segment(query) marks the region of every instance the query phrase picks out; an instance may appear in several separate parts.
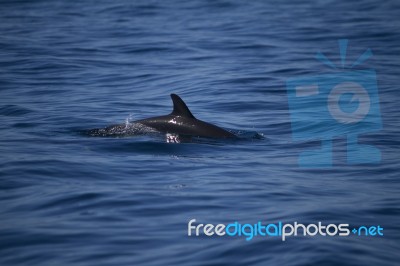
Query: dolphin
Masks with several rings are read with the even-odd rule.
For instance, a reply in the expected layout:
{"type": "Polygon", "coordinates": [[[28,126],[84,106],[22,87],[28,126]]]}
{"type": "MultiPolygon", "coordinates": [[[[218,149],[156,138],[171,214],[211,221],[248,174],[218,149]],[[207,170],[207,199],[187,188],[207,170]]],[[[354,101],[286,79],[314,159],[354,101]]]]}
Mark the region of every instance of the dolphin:
{"type": "Polygon", "coordinates": [[[106,128],[89,130],[89,135],[96,136],[128,135],[133,135],[137,134],[140,125],[144,126],[153,131],[172,135],[196,137],[215,138],[236,138],[237,136],[226,130],[217,126],[195,118],[183,100],[177,94],[170,94],[173,104],[173,110],[170,114],[138,120],[128,124],[113,125],[106,128]],[[131,126],[135,124],[135,128],[131,126]]]}

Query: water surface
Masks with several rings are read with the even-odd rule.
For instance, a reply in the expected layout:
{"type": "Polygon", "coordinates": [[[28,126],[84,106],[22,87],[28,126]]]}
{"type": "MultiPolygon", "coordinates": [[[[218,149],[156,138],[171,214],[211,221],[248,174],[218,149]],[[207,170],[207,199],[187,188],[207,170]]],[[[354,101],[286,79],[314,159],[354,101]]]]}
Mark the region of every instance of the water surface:
{"type": "Polygon", "coordinates": [[[395,1],[380,2],[367,0],[356,4],[348,1],[250,1],[117,1],[1,1],[0,11],[0,265],[364,265],[396,265],[399,260],[399,166],[399,107],[400,4],[395,1]],[[369,47],[375,54],[359,68],[376,69],[383,125],[382,131],[361,135],[360,141],[378,147],[383,154],[380,164],[350,165],[346,163],[345,136],[334,140],[334,167],[317,170],[299,168],[297,161],[300,152],[319,145],[318,141],[292,142],[286,79],[304,75],[316,75],[333,71],[314,58],[319,50],[340,66],[338,39],[349,39],[347,62],[353,62],[369,47]],[[176,93],[182,97],[196,117],[226,128],[263,134],[266,138],[240,142],[188,143],[172,144],[150,136],[127,138],[94,138],[79,134],[83,130],[169,113],[172,109],[169,93],[176,93]],[[193,218],[202,223],[263,222],[346,223],[353,225],[382,225],[386,234],[382,237],[296,237],[283,242],[279,239],[258,237],[248,242],[242,237],[187,237],[187,222],[193,218]]]}

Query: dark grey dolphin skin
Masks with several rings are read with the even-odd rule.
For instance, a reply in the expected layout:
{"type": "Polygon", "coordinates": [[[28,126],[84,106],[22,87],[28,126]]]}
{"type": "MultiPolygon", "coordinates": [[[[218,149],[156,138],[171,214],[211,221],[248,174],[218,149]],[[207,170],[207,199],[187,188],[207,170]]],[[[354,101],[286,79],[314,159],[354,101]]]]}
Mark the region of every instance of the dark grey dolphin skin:
{"type": "Polygon", "coordinates": [[[235,137],[235,135],[219,127],[209,123],[196,119],[191,112],[183,100],[179,96],[175,94],[170,94],[173,102],[173,109],[172,113],[168,115],[149,118],[141,120],[135,121],[135,123],[139,123],[155,129],[160,132],[171,133],[181,135],[186,135],[202,137],[219,138],[231,138],[235,137]]]}
{"type": "MultiPolygon", "coordinates": [[[[133,124],[140,124],[162,133],[167,133],[186,136],[214,138],[236,138],[236,135],[226,130],[214,125],[195,118],[183,100],[177,94],[170,94],[173,102],[173,111],[168,115],[155,117],[134,121],[133,124]]],[[[108,131],[110,135],[123,129],[127,126],[123,124],[121,125],[116,125],[108,127],[104,129],[90,130],[94,134],[88,133],[92,135],[106,135],[108,131]]]]}

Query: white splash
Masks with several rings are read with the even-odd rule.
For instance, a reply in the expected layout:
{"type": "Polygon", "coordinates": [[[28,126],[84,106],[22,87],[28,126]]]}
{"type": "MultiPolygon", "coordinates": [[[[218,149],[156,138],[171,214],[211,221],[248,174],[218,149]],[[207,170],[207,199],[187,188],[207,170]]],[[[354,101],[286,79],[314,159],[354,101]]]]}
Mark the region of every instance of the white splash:
{"type": "Polygon", "coordinates": [[[129,128],[130,124],[133,119],[133,115],[132,114],[128,114],[130,115],[125,119],[125,127],[126,129],[129,128]]]}
{"type": "Polygon", "coordinates": [[[179,143],[181,142],[179,136],[180,135],[167,133],[166,136],[166,142],[169,143],[179,143]]]}

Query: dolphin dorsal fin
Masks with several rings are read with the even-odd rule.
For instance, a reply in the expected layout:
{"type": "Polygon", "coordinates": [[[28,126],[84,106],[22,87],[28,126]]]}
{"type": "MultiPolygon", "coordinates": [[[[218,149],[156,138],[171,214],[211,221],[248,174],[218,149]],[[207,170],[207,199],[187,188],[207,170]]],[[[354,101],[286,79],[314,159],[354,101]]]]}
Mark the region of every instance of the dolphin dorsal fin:
{"type": "Polygon", "coordinates": [[[175,94],[171,94],[170,96],[171,96],[173,103],[173,110],[171,114],[172,115],[178,116],[187,117],[195,119],[195,118],[185,103],[179,96],[175,94]]]}

